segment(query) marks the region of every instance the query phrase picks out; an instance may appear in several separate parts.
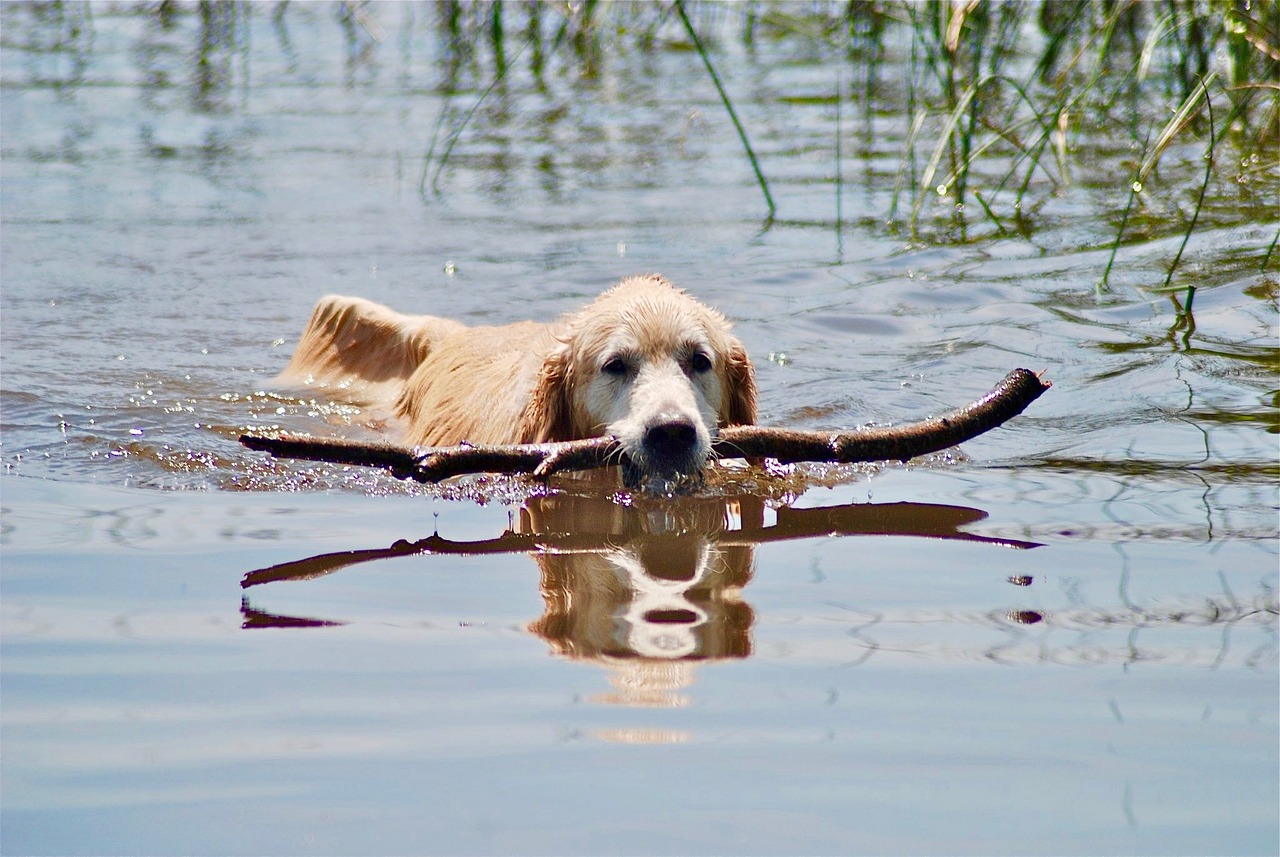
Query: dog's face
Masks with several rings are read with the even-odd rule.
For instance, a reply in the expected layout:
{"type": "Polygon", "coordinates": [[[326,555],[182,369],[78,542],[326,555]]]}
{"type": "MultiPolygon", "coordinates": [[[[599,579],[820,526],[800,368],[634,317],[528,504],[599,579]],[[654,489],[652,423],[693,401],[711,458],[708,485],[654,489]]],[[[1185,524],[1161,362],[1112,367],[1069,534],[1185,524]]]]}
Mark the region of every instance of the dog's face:
{"type": "Polygon", "coordinates": [[[620,439],[625,455],[623,465],[627,483],[673,482],[698,473],[707,461],[714,432],[719,426],[754,423],[756,413],[753,368],[741,344],[730,333],[726,319],[657,277],[634,277],[622,282],[571,319],[565,337],[544,366],[535,397],[543,406],[541,439],[556,440],[612,435],[620,439]]]}

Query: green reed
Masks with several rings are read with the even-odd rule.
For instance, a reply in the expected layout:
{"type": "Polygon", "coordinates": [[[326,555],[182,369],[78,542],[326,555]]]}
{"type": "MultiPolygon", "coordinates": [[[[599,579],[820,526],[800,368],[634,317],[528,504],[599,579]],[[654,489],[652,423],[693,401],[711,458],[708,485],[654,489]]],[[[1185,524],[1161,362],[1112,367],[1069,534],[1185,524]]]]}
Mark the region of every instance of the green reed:
{"type": "MultiPolygon", "coordinates": [[[[1034,228],[1037,212],[1059,192],[1083,181],[1093,189],[1114,182],[1115,250],[1136,223],[1191,235],[1211,188],[1232,183],[1258,186],[1258,193],[1276,192],[1280,119],[1280,4],[1267,0],[1050,0],[1043,3],[931,0],[855,0],[850,3],[714,3],[680,0],[669,3],[462,3],[443,3],[442,28],[457,45],[492,44],[492,86],[507,74],[512,55],[527,52],[535,76],[554,58],[592,75],[605,51],[653,51],[684,37],[703,65],[740,140],[771,218],[779,206],[764,177],[769,159],[757,155],[731,97],[736,82],[717,73],[716,53],[733,37],[751,51],[764,40],[797,42],[828,53],[833,64],[850,65],[864,84],[836,94],[838,100],[859,100],[869,137],[872,114],[900,114],[904,143],[886,221],[917,240],[964,240],[1034,228]],[[1243,159],[1211,156],[1195,202],[1179,203],[1191,182],[1187,147],[1193,141],[1228,142],[1243,159]],[[905,86],[881,72],[896,50],[909,73],[905,86]],[[525,42],[517,51],[503,44],[515,37],[525,42]],[[523,15],[525,28],[506,23],[523,15]],[[1229,105],[1211,115],[1210,103],[1229,105]],[[1249,160],[1234,178],[1230,169],[1249,160]]],[[[480,102],[453,114],[445,145],[430,152],[431,186],[439,193],[439,175],[480,102]]]]}
{"type": "Polygon", "coordinates": [[[742,124],[704,46],[686,12],[683,0],[673,0],[675,8],[682,24],[704,64],[705,68],[715,87],[724,106],[738,133],[763,194],[768,208],[768,220],[772,220],[776,210],[776,206],[757,158],[742,124]]]}
{"type": "MultiPolygon", "coordinates": [[[[488,43],[492,66],[480,98],[468,107],[449,107],[424,161],[423,186],[439,194],[441,173],[477,109],[523,55],[538,82],[551,64],[591,77],[609,52],[683,48],[697,55],[740,139],[764,200],[767,226],[786,200],[775,198],[765,178],[769,158],[752,148],[750,129],[734,108],[732,95],[742,84],[718,73],[716,55],[736,38],[751,56],[766,42],[792,42],[831,57],[833,84],[847,67],[861,86],[837,87],[837,158],[841,157],[840,120],[845,100],[860,114],[869,140],[873,117],[899,116],[902,151],[896,176],[875,179],[893,189],[887,211],[876,213],[889,229],[921,241],[969,241],[1016,231],[1029,234],[1043,208],[1068,188],[1083,186],[1114,221],[1111,259],[1126,241],[1148,239],[1152,232],[1184,235],[1171,275],[1210,199],[1223,211],[1225,189],[1274,197],[1280,184],[1280,4],[1273,0],[1047,0],[1041,3],[988,0],[861,0],[807,3],[755,0],[733,4],[688,0],[666,2],[496,3],[449,0],[439,6],[440,30],[462,63],[475,64],[479,45],[488,43]],[[1208,143],[1203,179],[1189,150],[1208,143]],[[1198,184],[1194,201],[1184,198],[1198,184]]],[[[836,164],[837,217],[843,220],[840,199],[843,166],[836,164]]],[[[1111,263],[1099,283],[1106,288],[1111,263]]]]}

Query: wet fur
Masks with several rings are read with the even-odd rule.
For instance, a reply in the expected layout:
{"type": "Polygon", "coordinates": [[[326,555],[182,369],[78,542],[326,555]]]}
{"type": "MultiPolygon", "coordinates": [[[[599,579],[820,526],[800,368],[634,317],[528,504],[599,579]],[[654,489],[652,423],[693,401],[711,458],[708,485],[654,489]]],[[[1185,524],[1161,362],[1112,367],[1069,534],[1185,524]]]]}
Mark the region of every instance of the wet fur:
{"type": "Polygon", "coordinates": [[[705,462],[716,427],[755,423],[756,391],[752,364],[724,318],[656,275],[629,277],[578,312],[550,324],[524,322],[496,327],[473,327],[431,316],[406,316],[362,299],[332,296],[321,299],[283,377],[287,382],[322,385],[335,397],[370,404],[389,404],[405,425],[405,441],[413,445],[494,444],[569,440],[613,434],[621,439],[631,465],[644,476],[665,477],[695,472],[705,462]],[[679,449],[653,443],[654,426],[679,429],[679,449]]]}

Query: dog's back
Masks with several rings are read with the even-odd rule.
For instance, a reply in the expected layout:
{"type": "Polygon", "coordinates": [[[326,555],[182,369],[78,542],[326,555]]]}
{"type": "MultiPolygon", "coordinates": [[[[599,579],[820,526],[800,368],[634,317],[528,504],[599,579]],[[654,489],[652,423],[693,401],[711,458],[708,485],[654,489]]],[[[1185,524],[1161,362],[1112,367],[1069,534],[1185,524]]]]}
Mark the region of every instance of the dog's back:
{"type": "Polygon", "coordinates": [[[534,322],[521,322],[498,327],[467,327],[436,342],[407,381],[395,404],[395,413],[406,421],[409,442],[416,445],[439,446],[456,444],[464,440],[474,444],[501,444],[530,442],[540,439],[529,425],[526,412],[546,356],[556,343],[552,326],[534,322]]]}

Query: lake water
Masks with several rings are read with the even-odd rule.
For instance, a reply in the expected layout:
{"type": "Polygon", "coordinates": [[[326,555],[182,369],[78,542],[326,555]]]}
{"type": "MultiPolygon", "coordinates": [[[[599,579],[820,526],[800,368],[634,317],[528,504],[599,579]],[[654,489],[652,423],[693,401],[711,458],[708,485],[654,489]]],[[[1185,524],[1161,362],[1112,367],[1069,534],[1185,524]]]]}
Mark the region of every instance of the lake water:
{"type": "MultiPolygon", "coordinates": [[[[1203,144],[1173,145],[1101,288],[1130,181],[1116,160],[1146,129],[1107,136],[1104,116],[1081,120],[1070,181],[1036,180],[1019,229],[924,196],[913,238],[904,195],[891,222],[910,149],[910,28],[891,29],[875,63],[793,26],[742,36],[744,7],[690,6],[778,204],[773,218],[715,87],[667,6],[604,11],[598,40],[555,7],[506,6],[497,40],[488,6],[0,4],[2,267],[0,846],[5,854],[1275,854],[1280,848],[1280,675],[1277,654],[1278,258],[1263,263],[1278,227],[1275,152],[1211,185],[1178,272],[1198,285],[1191,319],[1178,293],[1160,292],[1203,172],[1203,144]],[[511,478],[422,487],[358,468],[275,460],[237,445],[241,431],[282,430],[367,439],[380,436],[360,411],[273,388],[317,297],[335,291],[480,324],[555,317],[628,274],[658,270],[731,317],[757,364],[762,423],[817,428],[911,421],[977,399],[1016,365],[1045,371],[1054,388],[1009,425],[926,461],[760,475],[761,493],[619,503],[567,484],[548,497],[511,478]]],[[[1006,168],[992,158],[969,177],[974,188],[1006,168]]]]}

